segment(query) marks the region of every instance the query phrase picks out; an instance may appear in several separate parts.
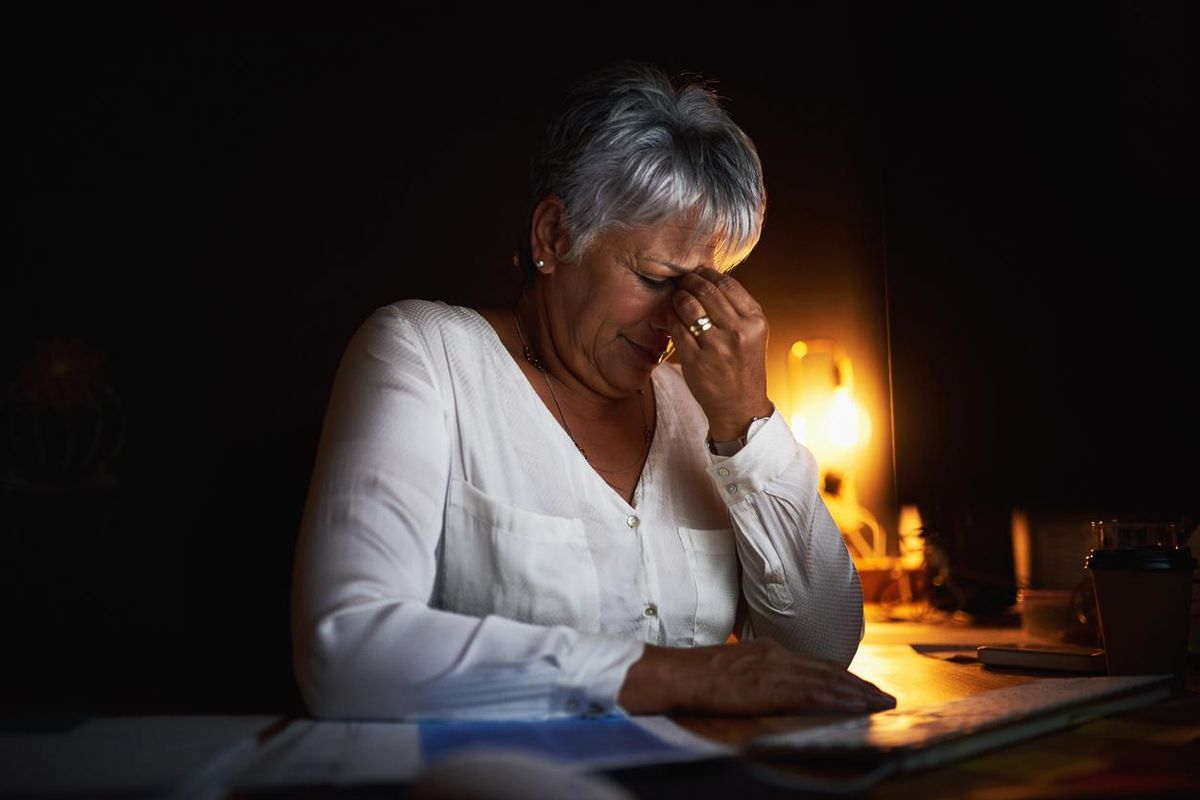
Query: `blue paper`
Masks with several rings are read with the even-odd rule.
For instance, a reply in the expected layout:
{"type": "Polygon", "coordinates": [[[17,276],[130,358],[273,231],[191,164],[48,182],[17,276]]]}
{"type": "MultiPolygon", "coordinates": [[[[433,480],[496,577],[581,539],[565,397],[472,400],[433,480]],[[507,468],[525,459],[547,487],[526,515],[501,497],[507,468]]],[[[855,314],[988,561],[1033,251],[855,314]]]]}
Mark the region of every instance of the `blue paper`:
{"type": "Polygon", "coordinates": [[[688,751],[652,735],[624,717],[611,716],[597,718],[552,720],[548,721],[420,722],[419,732],[423,761],[428,764],[465,749],[483,746],[512,748],[563,761],[584,763],[626,756],[671,755],[688,751]]]}

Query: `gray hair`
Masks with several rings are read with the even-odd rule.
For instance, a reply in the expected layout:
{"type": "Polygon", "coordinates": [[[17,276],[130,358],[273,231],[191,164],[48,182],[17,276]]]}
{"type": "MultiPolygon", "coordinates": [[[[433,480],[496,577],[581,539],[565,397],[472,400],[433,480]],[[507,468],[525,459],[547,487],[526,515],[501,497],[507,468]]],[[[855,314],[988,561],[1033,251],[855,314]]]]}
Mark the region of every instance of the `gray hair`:
{"type": "Polygon", "coordinates": [[[556,195],[563,201],[572,244],[565,260],[576,261],[602,232],[612,229],[639,229],[687,213],[695,213],[698,235],[715,234],[717,268],[728,269],[746,258],[759,239],[766,201],[760,161],[753,143],[721,107],[719,98],[698,75],[686,73],[673,78],[656,66],[627,61],[616,63],[591,74],[567,94],[565,104],[548,126],[541,151],[532,164],[532,210],[546,195],[556,195]]]}

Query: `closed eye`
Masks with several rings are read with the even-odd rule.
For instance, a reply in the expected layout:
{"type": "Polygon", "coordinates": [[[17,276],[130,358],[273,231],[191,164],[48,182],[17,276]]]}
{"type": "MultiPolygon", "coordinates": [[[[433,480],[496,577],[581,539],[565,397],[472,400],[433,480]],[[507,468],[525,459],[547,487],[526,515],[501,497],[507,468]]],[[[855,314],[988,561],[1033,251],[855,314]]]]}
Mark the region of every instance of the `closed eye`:
{"type": "Polygon", "coordinates": [[[640,281],[647,286],[654,289],[663,289],[674,285],[676,279],[664,279],[658,280],[650,278],[640,273],[635,273],[640,281]]]}

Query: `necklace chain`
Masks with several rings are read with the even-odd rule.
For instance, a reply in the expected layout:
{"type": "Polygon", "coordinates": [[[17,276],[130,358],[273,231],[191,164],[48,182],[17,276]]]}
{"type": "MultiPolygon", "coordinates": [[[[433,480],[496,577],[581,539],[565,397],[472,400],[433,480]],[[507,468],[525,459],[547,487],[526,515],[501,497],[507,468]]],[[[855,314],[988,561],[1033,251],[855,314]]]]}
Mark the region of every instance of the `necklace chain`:
{"type": "Polygon", "coordinates": [[[532,351],[525,337],[517,311],[514,307],[513,315],[518,335],[522,345],[524,358],[542,375],[556,407],[563,429],[589,465],[600,472],[615,473],[626,472],[638,465],[647,455],[653,436],[653,431],[647,420],[643,390],[638,390],[643,419],[644,448],[633,462],[623,468],[611,469],[597,466],[588,457],[585,449],[579,442],[571,431],[547,370],[542,362],[532,351]]]}

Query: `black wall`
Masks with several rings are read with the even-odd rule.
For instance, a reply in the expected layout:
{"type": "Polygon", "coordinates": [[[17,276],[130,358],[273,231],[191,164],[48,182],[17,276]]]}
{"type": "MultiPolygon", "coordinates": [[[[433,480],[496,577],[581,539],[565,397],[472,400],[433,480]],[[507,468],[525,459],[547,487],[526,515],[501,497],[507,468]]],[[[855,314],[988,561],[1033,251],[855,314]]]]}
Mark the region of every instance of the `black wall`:
{"type": "Polygon", "coordinates": [[[1075,4],[1022,15],[998,6],[963,17],[919,8],[896,18],[881,74],[895,428],[898,489],[901,501],[1018,505],[1091,517],[1134,514],[1195,514],[1200,505],[1200,432],[1195,391],[1197,332],[1192,274],[1200,260],[1196,234],[1200,211],[1197,192],[1193,12],[1184,4],[1075,4]]]}

